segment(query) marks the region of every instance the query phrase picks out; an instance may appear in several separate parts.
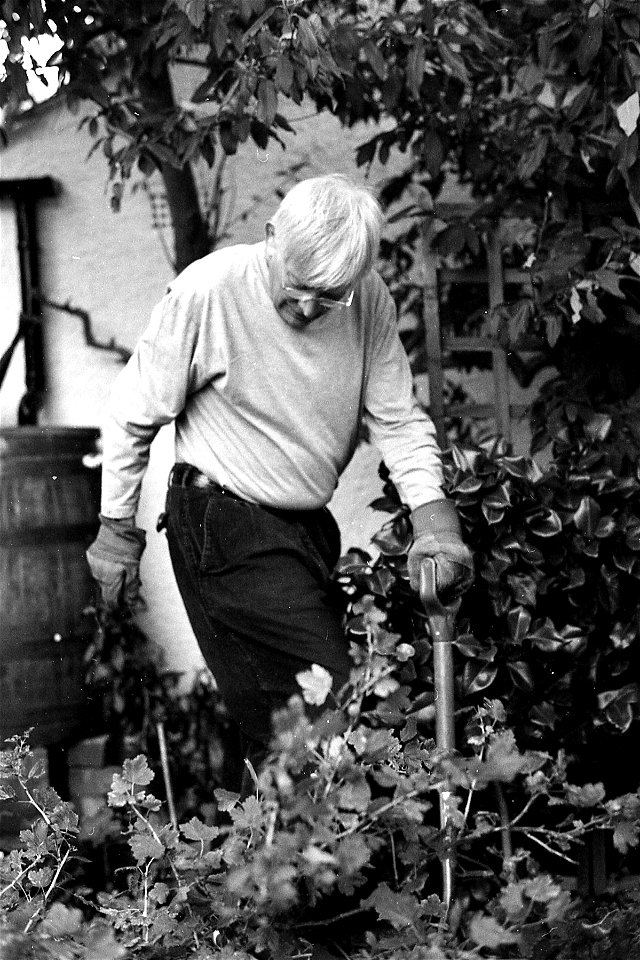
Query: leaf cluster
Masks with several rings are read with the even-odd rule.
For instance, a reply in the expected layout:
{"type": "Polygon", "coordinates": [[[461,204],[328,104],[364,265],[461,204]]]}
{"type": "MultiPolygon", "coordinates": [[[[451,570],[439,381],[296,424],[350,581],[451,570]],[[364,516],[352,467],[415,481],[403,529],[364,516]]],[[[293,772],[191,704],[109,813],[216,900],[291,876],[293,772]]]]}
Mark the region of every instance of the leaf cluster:
{"type": "Polygon", "coordinates": [[[30,67],[42,73],[21,42],[48,34],[56,37],[61,46],[49,63],[59,70],[61,93],[70,109],[77,110],[82,101],[93,106],[85,119],[96,148],[101,148],[108,162],[113,183],[113,205],[118,208],[125,183],[137,166],[145,176],[166,165],[179,169],[200,157],[211,167],[219,150],[232,155],[249,137],[261,148],[291,129],[278,107],[281,95],[300,103],[309,84],[318,92],[327,91],[342,72],[332,55],[331,22],[304,4],[276,4],[258,0],[206,2],[149,0],[134,7],[115,0],[70,5],[61,0],[48,0],[45,6],[26,2],[12,2],[1,27],[10,51],[6,64],[7,79],[0,87],[1,105],[15,103],[25,96],[24,71],[30,67]],[[169,69],[174,63],[193,68],[192,75],[197,77],[185,99],[178,101],[169,78],[169,69]]]}
{"type": "MultiPolygon", "coordinates": [[[[358,151],[358,162],[366,167],[376,159],[385,163],[393,148],[407,153],[407,168],[384,183],[381,194],[394,234],[382,244],[383,271],[403,319],[403,333],[416,373],[424,373],[422,246],[429,243],[442,265],[486,270],[488,237],[496,236],[504,264],[521,271],[521,281],[505,289],[505,302],[489,309],[486,284],[439,282],[440,314],[445,332],[466,335],[492,330],[506,351],[511,374],[526,388],[540,370],[556,371],[555,379],[543,389],[536,407],[536,444],[548,444],[566,403],[581,402],[598,411],[612,407],[633,443],[638,446],[633,426],[640,382],[634,358],[638,342],[638,224],[640,209],[638,148],[640,25],[637,5],[631,0],[518,3],[505,8],[480,0],[473,4],[397,5],[378,16],[356,18],[363,43],[354,71],[354,83],[334,95],[344,123],[367,118],[385,123],[358,151]],[[436,201],[444,184],[455,182],[468,186],[475,202],[457,214],[441,213],[436,201]]],[[[445,363],[459,368],[486,364],[486,357],[458,352],[445,358],[445,363]]]]}
{"type": "MultiPolygon", "coordinates": [[[[574,433],[557,437],[556,456],[544,473],[533,458],[509,456],[500,441],[467,450],[454,446],[445,457],[446,490],[457,506],[466,539],[476,558],[476,583],[461,602],[454,645],[457,702],[462,710],[488,694],[507,703],[508,719],[521,742],[548,749],[557,744],[582,757],[605,751],[604,745],[615,732],[633,734],[638,700],[637,669],[639,620],[637,590],[640,567],[636,535],[640,514],[640,482],[635,459],[611,458],[607,437],[611,421],[585,419],[574,424],[574,433]]],[[[412,536],[407,509],[398,504],[397,496],[385,497],[375,504],[393,514],[373,541],[380,552],[376,560],[359,551],[352,551],[340,562],[335,575],[351,601],[347,629],[361,631],[364,616],[383,616],[418,651],[412,661],[424,703],[434,694],[426,621],[407,584],[406,555],[412,536]]]]}
{"type": "MultiPolygon", "coordinates": [[[[539,869],[526,847],[494,847],[504,834],[542,845],[560,858],[594,828],[608,828],[621,852],[638,843],[640,800],[635,792],[608,801],[601,784],[574,785],[568,782],[564,757],[518,747],[513,732],[505,726],[508,710],[497,700],[485,701],[474,710],[464,750],[449,756],[436,748],[412,695],[419,669],[417,646],[391,630],[381,597],[386,582],[371,566],[361,573],[376,592],[349,599],[353,668],[349,685],[333,692],[330,676],[317,665],[298,676],[302,693],[274,716],[274,735],[268,760],[254,778],[255,791],[246,797],[216,788],[217,823],[197,815],[173,824],[150,789],[155,775],[143,754],[127,760],[113,778],[108,804],[124,815],[131,860],[126,889],[100,896],[88,918],[63,899],[66,860],[74,853],[75,814],[51,792],[35,793],[27,738],[17,738],[2,758],[2,777],[17,776],[39,818],[20,838],[24,846],[3,863],[3,936],[9,949],[28,947],[43,957],[115,960],[121,956],[161,957],[294,958],[314,943],[347,942],[355,957],[417,959],[424,956],[461,959],[479,948],[499,952],[530,943],[574,910],[566,883],[539,869]],[[439,897],[439,860],[448,844],[453,844],[459,866],[460,893],[449,917],[439,897]],[[509,790],[518,813],[497,812],[488,795],[490,787],[509,790]],[[449,827],[443,832],[436,813],[439,791],[448,790],[449,827]],[[534,806],[562,811],[545,823],[529,815],[534,806]]],[[[340,585],[350,587],[343,568],[340,585]]]]}
{"type": "MultiPolygon", "coordinates": [[[[524,848],[492,865],[492,840],[507,830],[565,850],[597,826],[617,831],[619,848],[636,844],[640,822],[640,801],[635,793],[607,802],[601,784],[574,786],[567,782],[565,763],[538,751],[519,751],[512,733],[504,727],[507,712],[499,701],[487,701],[474,713],[475,733],[464,753],[444,756],[418,728],[404,684],[383,685],[395,673],[400,677],[413,652],[372,617],[367,635],[356,644],[351,685],[333,693],[320,667],[300,675],[302,694],[275,716],[271,755],[255,779],[255,791],[246,798],[222,789],[215,790],[217,806],[228,822],[218,826],[195,816],[180,824],[169,823],[158,799],[148,790],[155,777],[143,755],[126,760],[112,782],[109,805],[126,813],[129,823],[125,834],[132,858],[126,891],[100,897],[88,919],[78,908],[54,898],[21,928],[24,917],[19,895],[30,904],[32,885],[18,869],[31,850],[30,835],[39,831],[49,848],[60,853],[63,843],[46,808],[9,864],[10,880],[0,899],[5,918],[0,934],[9,950],[29,945],[35,957],[116,960],[120,957],[216,957],[239,960],[259,956],[288,959],[304,954],[312,943],[334,943],[338,937],[361,960],[472,957],[482,947],[493,955],[532,943],[545,931],[572,917],[572,898],[564,882],[539,869],[524,848]],[[519,780],[524,788],[525,805],[509,820],[500,820],[482,800],[489,786],[519,780]],[[438,895],[440,858],[446,843],[454,843],[460,868],[460,893],[449,917],[438,895]],[[533,803],[561,806],[566,817],[558,825],[542,827],[527,821],[533,803]],[[441,788],[455,791],[449,808],[452,832],[444,834],[432,811],[441,788]],[[478,872],[463,866],[479,841],[488,852],[482,872],[484,897],[477,892],[478,872]],[[323,710],[308,716],[304,702],[323,710]]],[[[3,755],[3,769],[22,776],[29,755],[24,738],[16,738],[16,746],[3,755]]],[[[51,889],[63,886],[58,875],[51,889]]]]}

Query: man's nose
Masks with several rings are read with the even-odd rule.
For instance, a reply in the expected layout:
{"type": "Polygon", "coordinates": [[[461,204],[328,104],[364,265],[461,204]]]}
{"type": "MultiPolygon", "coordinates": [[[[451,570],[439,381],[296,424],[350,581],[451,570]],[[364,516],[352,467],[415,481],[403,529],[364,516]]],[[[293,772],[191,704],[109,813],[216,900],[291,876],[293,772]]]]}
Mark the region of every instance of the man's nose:
{"type": "Polygon", "coordinates": [[[316,311],[317,305],[316,301],[312,298],[302,299],[299,302],[299,307],[305,318],[309,319],[313,318],[316,311]]]}

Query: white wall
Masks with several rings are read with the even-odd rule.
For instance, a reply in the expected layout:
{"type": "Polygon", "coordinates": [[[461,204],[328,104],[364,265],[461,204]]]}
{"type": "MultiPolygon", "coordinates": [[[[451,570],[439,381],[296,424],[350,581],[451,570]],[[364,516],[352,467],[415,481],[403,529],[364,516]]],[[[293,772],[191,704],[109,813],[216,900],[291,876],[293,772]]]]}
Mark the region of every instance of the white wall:
{"type": "MultiPolygon", "coordinates": [[[[41,104],[9,134],[9,147],[0,154],[0,176],[4,179],[49,176],[60,182],[60,196],[40,201],[38,222],[42,294],[52,301],[67,302],[90,312],[96,339],[133,347],[172,274],[156,233],[152,230],[149,201],[143,190],[126,194],[120,213],[112,213],[108,198],[106,161],[99,151],[85,161],[91,141],[85,130],[78,131],[79,117],[71,116],[60,104],[41,104]]],[[[329,116],[313,117],[308,106],[289,111],[297,134],[285,153],[276,145],[265,152],[248,143],[227,165],[227,184],[236,191],[235,216],[251,211],[247,220],[236,219],[232,235],[225,243],[261,240],[264,222],[277,205],[274,188],[294,182],[284,174],[291,163],[307,163],[300,177],[341,169],[363,179],[354,162],[354,146],[375,132],[371,129],[342,130],[329,116]]],[[[46,308],[44,314],[47,390],[40,421],[44,425],[100,426],[105,403],[121,364],[114,355],[91,348],[84,341],[79,318],[46,308]]],[[[191,670],[201,662],[173,580],[163,536],[155,534],[155,520],[163,506],[166,478],[172,459],[172,428],[163,428],[153,445],[150,467],[143,486],[139,522],[150,534],[141,572],[148,609],[141,617],[143,628],[166,649],[170,668],[191,670]]],[[[384,519],[365,507],[381,491],[377,475],[378,455],[366,446],[357,453],[332,503],[343,533],[344,546],[365,545],[384,519]]],[[[2,291],[0,353],[11,340],[18,321],[20,297],[16,228],[11,202],[0,203],[0,284],[2,291]]],[[[22,350],[17,351],[0,395],[0,426],[15,425],[17,405],[24,390],[22,350]]],[[[388,172],[377,165],[370,175],[373,184],[388,172]]]]}

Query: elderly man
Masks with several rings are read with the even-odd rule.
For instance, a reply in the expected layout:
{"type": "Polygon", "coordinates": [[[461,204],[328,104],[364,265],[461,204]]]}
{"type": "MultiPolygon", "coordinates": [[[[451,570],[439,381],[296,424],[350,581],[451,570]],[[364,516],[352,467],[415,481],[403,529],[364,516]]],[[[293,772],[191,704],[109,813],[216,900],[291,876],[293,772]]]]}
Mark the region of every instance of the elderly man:
{"type": "Polygon", "coordinates": [[[271,712],[297,690],[295,675],[316,662],[333,674],[335,691],[349,679],[350,661],[340,613],[330,601],[326,588],[340,549],[339,530],[326,506],[356,447],[362,422],[367,425],[400,493],[411,508],[415,538],[409,557],[410,580],[417,589],[421,560],[435,557],[440,589],[463,590],[472,578],[472,557],[461,539],[456,510],[443,496],[440,457],[432,423],[414,400],[411,372],[398,336],[395,310],[389,291],[374,269],[383,216],[371,193],[338,175],[309,178],[290,190],[266,227],[265,241],[218,250],[189,266],[171,284],[115,387],[104,431],[102,526],[87,556],[107,605],[135,600],[144,534],[134,521],[151,441],[162,424],[176,421],[176,462],[170,474],[166,508],[167,537],[174,572],[193,630],[225,702],[254,755],[269,742],[271,712]]]}

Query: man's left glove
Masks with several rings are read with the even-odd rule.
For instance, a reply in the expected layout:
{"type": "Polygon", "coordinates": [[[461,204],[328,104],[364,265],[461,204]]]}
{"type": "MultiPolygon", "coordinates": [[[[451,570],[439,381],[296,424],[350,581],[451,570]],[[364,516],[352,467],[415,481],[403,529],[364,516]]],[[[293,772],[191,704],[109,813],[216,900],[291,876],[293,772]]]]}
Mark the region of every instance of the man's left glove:
{"type": "Polygon", "coordinates": [[[144,530],[135,526],[134,518],[116,519],[108,518],[100,515],[101,524],[97,538],[87,551],[86,555],[92,575],[99,585],[103,602],[108,609],[112,610],[122,606],[133,609],[139,601],[139,590],[140,586],[139,569],[140,559],[146,544],[146,534],[144,530]]]}
{"type": "Polygon", "coordinates": [[[470,587],[474,578],[474,566],[473,557],[469,549],[462,540],[460,524],[455,506],[451,500],[441,499],[424,504],[412,511],[412,519],[414,540],[408,554],[408,569],[410,584],[414,590],[418,591],[420,587],[420,571],[424,558],[433,558],[436,563],[436,584],[439,598],[444,605],[450,604],[470,587]]]}

